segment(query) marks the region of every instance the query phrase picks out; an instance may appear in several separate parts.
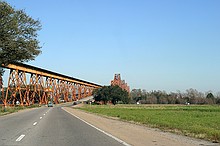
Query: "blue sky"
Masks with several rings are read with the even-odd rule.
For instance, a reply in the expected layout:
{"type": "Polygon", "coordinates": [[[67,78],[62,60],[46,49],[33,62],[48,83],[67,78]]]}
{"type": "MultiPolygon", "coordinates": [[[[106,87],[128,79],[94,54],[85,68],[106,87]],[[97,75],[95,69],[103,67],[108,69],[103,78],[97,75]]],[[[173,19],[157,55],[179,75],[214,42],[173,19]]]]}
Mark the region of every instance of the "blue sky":
{"type": "Polygon", "coordinates": [[[179,90],[184,92],[186,89],[193,88],[205,92],[211,90],[214,92],[220,91],[220,1],[218,0],[55,0],[6,0],[17,9],[25,9],[26,13],[35,19],[39,19],[42,25],[42,29],[39,33],[39,38],[42,48],[42,54],[35,59],[37,60],[27,63],[29,64],[74,77],[104,85],[109,85],[115,73],[120,73],[122,77],[130,85],[131,89],[136,88],[146,89],[147,91],[154,90],[164,90],[168,92],[179,90]]]}

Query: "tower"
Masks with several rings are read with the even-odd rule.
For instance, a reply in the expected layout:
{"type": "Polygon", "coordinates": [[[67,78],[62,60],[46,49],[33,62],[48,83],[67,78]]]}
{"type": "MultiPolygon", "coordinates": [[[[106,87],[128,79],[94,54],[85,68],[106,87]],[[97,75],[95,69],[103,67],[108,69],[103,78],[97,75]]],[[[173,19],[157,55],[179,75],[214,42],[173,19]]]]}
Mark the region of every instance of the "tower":
{"type": "Polygon", "coordinates": [[[115,74],[114,78],[111,82],[111,85],[114,86],[118,85],[118,86],[124,90],[126,90],[129,94],[130,92],[130,88],[125,81],[126,80],[121,80],[121,78],[120,74],[115,74]]]}

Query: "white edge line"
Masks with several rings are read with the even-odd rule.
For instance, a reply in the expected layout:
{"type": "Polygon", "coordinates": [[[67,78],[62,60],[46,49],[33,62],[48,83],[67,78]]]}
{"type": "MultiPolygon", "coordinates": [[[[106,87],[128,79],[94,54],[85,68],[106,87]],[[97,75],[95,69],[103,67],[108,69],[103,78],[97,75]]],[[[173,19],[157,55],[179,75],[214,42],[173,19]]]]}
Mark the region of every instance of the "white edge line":
{"type": "Polygon", "coordinates": [[[126,146],[131,146],[131,145],[116,137],[100,129],[89,123],[82,119],[70,112],[64,109],[62,108],[64,107],[60,108],[63,109],[63,110],[72,115],[78,119],[82,121],[92,127],[101,132],[110,137],[114,139],[120,143],[121,143],[126,146]]]}
{"type": "Polygon", "coordinates": [[[16,140],[16,142],[20,142],[25,136],[26,135],[20,135],[16,140]]]}

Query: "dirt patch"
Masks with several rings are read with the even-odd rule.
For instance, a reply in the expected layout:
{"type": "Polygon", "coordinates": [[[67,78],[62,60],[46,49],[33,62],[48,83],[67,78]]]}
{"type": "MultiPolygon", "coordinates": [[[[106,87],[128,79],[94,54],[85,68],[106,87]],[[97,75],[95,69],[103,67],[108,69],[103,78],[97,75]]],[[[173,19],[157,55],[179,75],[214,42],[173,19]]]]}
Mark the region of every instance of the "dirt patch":
{"type": "Polygon", "coordinates": [[[108,118],[94,114],[89,113],[76,109],[69,107],[64,107],[65,110],[72,113],[72,114],[77,116],[91,124],[116,137],[122,140],[131,145],[138,146],[191,146],[219,146],[219,144],[215,144],[213,143],[184,136],[174,134],[167,132],[163,132],[159,129],[149,128],[145,126],[134,124],[127,122],[121,121],[117,119],[113,118],[108,118]]]}

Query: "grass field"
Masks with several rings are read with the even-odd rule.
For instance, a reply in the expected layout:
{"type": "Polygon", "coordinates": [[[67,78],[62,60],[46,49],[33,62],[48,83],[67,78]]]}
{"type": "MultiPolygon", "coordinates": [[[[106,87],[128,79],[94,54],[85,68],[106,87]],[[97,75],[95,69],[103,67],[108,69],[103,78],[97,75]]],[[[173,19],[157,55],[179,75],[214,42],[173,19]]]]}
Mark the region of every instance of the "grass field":
{"type": "Polygon", "coordinates": [[[197,138],[209,140],[215,142],[220,142],[220,106],[192,106],[160,105],[115,105],[117,106],[109,105],[86,105],[79,109],[91,112],[118,118],[123,120],[135,122],[146,125],[151,127],[155,127],[163,130],[185,135],[197,138]]]}
{"type": "Polygon", "coordinates": [[[26,109],[31,108],[40,107],[37,105],[34,105],[30,106],[23,106],[25,107],[20,106],[12,107],[8,106],[7,108],[2,108],[4,107],[0,106],[0,116],[12,113],[17,112],[17,111],[26,109]]]}

